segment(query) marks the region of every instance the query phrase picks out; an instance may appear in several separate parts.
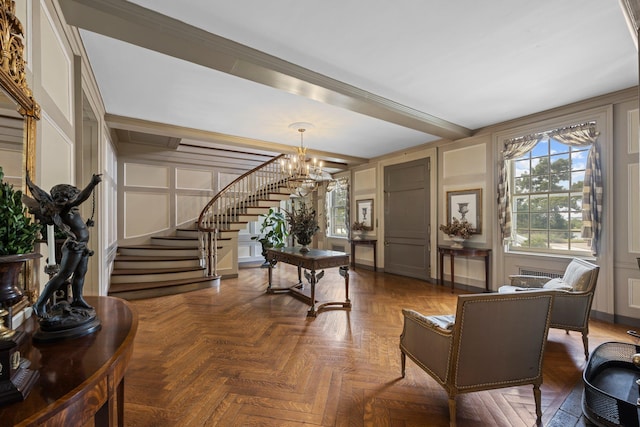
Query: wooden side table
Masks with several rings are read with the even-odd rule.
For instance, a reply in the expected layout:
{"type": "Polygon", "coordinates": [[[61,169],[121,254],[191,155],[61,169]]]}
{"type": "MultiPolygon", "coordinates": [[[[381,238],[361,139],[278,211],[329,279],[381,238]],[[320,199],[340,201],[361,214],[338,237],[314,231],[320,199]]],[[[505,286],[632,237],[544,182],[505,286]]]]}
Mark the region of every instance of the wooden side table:
{"type": "Polygon", "coordinates": [[[33,343],[30,337],[37,327],[37,319],[33,316],[17,329],[30,335],[28,342],[22,352],[32,364],[30,368],[39,371],[40,377],[24,401],[0,407],[0,425],[28,427],[84,426],[89,423],[96,426],[124,427],[124,377],[131,356],[138,323],[137,315],[124,300],[111,297],[97,297],[87,296],[86,300],[95,308],[102,327],[99,331],[82,337],[51,343],[33,343]]]}
{"type": "Polygon", "coordinates": [[[485,288],[488,293],[489,291],[489,270],[491,249],[479,248],[467,246],[467,247],[458,248],[447,245],[438,245],[440,273],[440,284],[444,285],[444,256],[448,254],[450,258],[451,280],[451,291],[453,294],[454,284],[454,260],[455,256],[470,257],[483,257],[485,262],[485,288]]]}
{"type": "Polygon", "coordinates": [[[377,247],[377,239],[350,239],[351,251],[351,266],[355,271],[355,249],[357,245],[369,246],[373,246],[373,252],[374,272],[378,271],[377,270],[377,255],[376,251],[377,247]]]}

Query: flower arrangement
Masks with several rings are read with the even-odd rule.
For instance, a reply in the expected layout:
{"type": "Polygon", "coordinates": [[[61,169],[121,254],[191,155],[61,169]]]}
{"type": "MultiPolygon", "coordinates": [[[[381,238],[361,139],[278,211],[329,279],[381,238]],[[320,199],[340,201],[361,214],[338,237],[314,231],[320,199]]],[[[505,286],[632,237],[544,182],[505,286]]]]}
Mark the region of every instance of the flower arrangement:
{"type": "Polygon", "coordinates": [[[465,239],[469,239],[475,230],[472,225],[466,219],[462,220],[462,221],[454,217],[450,223],[440,225],[439,229],[449,236],[455,236],[460,237],[465,239]]]}
{"type": "Polygon", "coordinates": [[[291,212],[286,212],[287,220],[290,226],[290,234],[292,234],[300,245],[305,246],[311,243],[314,234],[320,229],[316,215],[316,211],[307,207],[306,203],[302,202],[299,203],[296,209],[295,201],[291,212]]]}
{"type": "Polygon", "coordinates": [[[366,231],[370,228],[365,225],[364,221],[361,222],[355,221],[352,226],[351,229],[353,231],[366,231]]]}

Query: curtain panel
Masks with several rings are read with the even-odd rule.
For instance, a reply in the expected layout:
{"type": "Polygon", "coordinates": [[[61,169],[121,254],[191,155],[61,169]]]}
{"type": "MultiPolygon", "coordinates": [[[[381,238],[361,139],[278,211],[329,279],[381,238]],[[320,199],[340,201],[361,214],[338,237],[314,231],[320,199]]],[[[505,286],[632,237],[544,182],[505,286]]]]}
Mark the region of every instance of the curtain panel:
{"type": "Polygon", "coordinates": [[[566,145],[579,147],[591,145],[587,160],[583,190],[583,201],[582,210],[583,224],[581,232],[582,237],[591,240],[591,250],[594,257],[598,253],[602,223],[603,189],[600,153],[597,142],[598,134],[595,121],[581,124],[506,140],[503,147],[498,180],[498,217],[502,238],[505,243],[512,238],[512,231],[509,182],[511,182],[510,170],[508,162],[525,154],[535,147],[537,143],[546,138],[552,138],[566,145]]]}

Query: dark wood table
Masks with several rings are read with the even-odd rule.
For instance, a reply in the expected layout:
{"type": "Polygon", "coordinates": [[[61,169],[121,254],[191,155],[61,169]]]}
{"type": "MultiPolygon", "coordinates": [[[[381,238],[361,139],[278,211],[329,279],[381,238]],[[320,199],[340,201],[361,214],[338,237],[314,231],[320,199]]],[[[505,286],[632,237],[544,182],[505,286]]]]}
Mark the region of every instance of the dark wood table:
{"type": "Polygon", "coordinates": [[[306,315],[310,317],[316,317],[318,311],[325,308],[351,308],[349,297],[349,255],[343,252],[315,249],[311,249],[305,253],[301,253],[299,247],[287,247],[276,249],[268,249],[266,253],[266,259],[269,265],[267,293],[274,294],[285,293],[293,296],[311,306],[306,315]],[[338,267],[340,275],[344,277],[345,287],[345,301],[339,301],[323,302],[316,307],[317,302],[315,288],[317,283],[324,275],[324,270],[318,272],[320,269],[338,267]],[[272,276],[273,268],[277,262],[281,262],[296,266],[298,270],[298,283],[290,287],[276,288],[272,287],[272,276]],[[304,274],[310,285],[310,292],[308,292],[302,281],[302,269],[306,270],[304,274]]]}
{"type": "Polygon", "coordinates": [[[377,245],[377,239],[350,239],[351,253],[351,266],[355,271],[355,250],[356,246],[360,245],[367,246],[372,246],[373,250],[374,273],[377,269],[377,257],[376,253],[377,245]]]}
{"type": "Polygon", "coordinates": [[[444,256],[449,255],[450,259],[451,281],[451,291],[453,294],[454,284],[454,259],[456,256],[469,257],[483,257],[485,262],[485,288],[488,293],[489,289],[489,272],[491,249],[468,246],[458,248],[447,245],[438,245],[440,274],[440,283],[444,286],[444,256]]]}
{"type": "Polygon", "coordinates": [[[87,301],[95,307],[97,315],[101,322],[101,329],[95,333],[78,338],[51,343],[32,343],[30,336],[37,328],[37,320],[34,315],[16,330],[26,332],[29,337],[20,350],[22,355],[31,362],[30,369],[39,371],[39,378],[24,401],[0,407],[0,426],[84,426],[93,418],[94,426],[124,426],[124,375],[133,350],[133,345],[138,323],[137,315],[124,300],[111,297],[86,297],[87,301]]]}

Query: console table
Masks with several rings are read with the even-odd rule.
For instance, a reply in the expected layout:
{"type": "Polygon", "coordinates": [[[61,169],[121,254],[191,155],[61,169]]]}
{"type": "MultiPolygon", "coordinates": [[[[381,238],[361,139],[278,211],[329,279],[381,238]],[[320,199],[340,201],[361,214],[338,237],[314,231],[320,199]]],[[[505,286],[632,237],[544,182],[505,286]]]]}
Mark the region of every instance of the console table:
{"type": "Polygon", "coordinates": [[[335,307],[350,308],[351,304],[348,293],[349,281],[348,267],[349,263],[349,255],[343,252],[326,250],[312,249],[305,253],[301,253],[299,247],[287,247],[276,249],[268,249],[266,253],[266,259],[268,263],[268,282],[267,293],[273,294],[284,293],[292,295],[311,306],[306,315],[310,317],[316,317],[318,311],[327,307],[337,308],[335,307]],[[338,267],[340,275],[344,277],[345,289],[345,300],[341,301],[320,303],[316,309],[316,299],[315,288],[317,283],[324,275],[324,270],[317,273],[318,269],[338,267]],[[278,288],[272,287],[272,276],[273,268],[277,262],[281,262],[296,266],[298,270],[298,283],[292,287],[278,288]],[[306,292],[302,279],[302,269],[305,269],[305,276],[310,286],[310,293],[306,292]]]}
{"type": "Polygon", "coordinates": [[[37,319],[33,316],[17,329],[27,333],[29,338],[20,350],[22,355],[31,362],[30,369],[39,371],[39,378],[24,401],[0,407],[0,424],[10,426],[84,426],[92,419],[95,426],[124,426],[124,375],[133,351],[133,345],[138,323],[137,315],[124,300],[111,297],[85,297],[94,308],[101,323],[101,329],[89,335],[73,339],[50,343],[32,343],[30,337],[37,328],[37,319]]]}
{"type": "Polygon", "coordinates": [[[377,243],[377,239],[350,239],[351,253],[351,266],[355,271],[355,249],[357,245],[372,246],[373,250],[374,273],[377,271],[377,257],[376,253],[377,243]]]}
{"type": "Polygon", "coordinates": [[[483,257],[485,264],[485,288],[488,293],[489,289],[489,270],[491,249],[479,248],[469,246],[458,248],[447,245],[438,245],[440,274],[440,284],[444,285],[444,256],[449,255],[450,259],[451,281],[451,291],[453,294],[454,286],[454,259],[456,256],[469,257],[483,257]]]}

